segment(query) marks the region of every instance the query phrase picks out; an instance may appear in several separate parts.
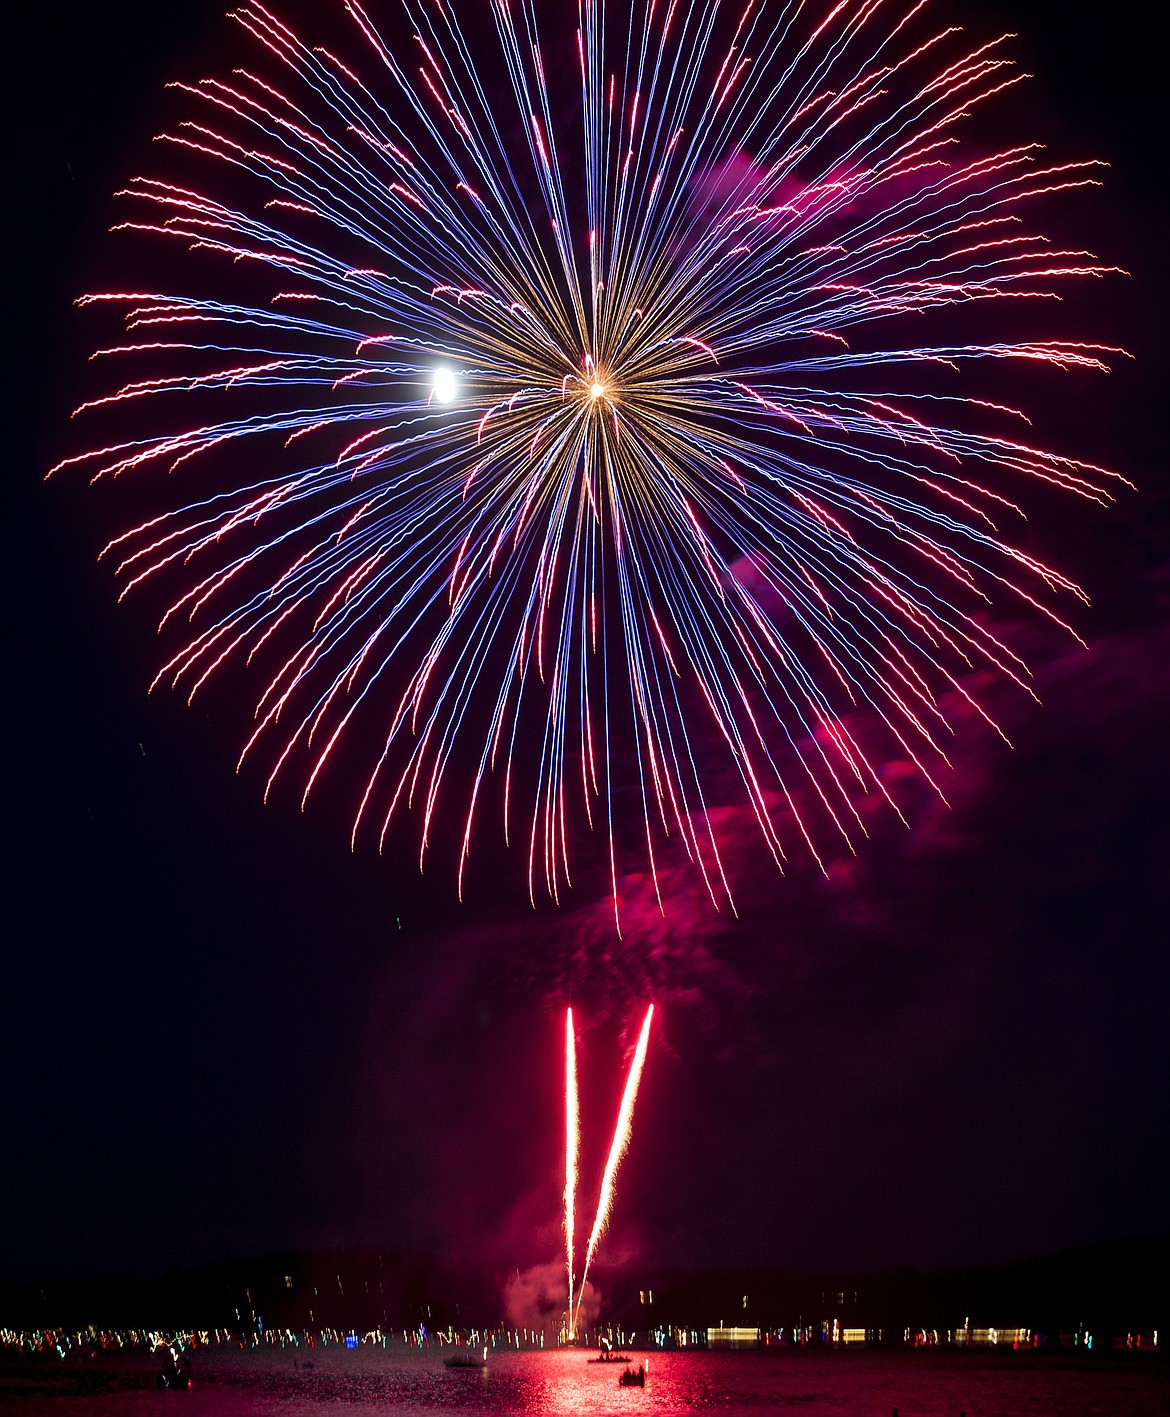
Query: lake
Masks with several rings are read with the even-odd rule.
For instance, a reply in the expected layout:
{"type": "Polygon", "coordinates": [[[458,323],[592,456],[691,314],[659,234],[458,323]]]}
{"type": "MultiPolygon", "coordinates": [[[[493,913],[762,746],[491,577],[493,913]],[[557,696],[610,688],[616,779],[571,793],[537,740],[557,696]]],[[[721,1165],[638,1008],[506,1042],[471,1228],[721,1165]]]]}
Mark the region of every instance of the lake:
{"type": "Polygon", "coordinates": [[[812,1417],[914,1417],[1157,1417],[1170,1413],[1170,1372],[1161,1354],[1082,1355],[1004,1352],[763,1350],[746,1352],[679,1351],[650,1354],[646,1389],[619,1387],[620,1366],[590,1365],[582,1351],[493,1352],[486,1370],[447,1370],[440,1349],[385,1348],[244,1351],[221,1348],[195,1352],[191,1392],[157,1391],[159,1363],[144,1354],[101,1355],[90,1361],[73,1358],[62,1364],[6,1362],[0,1376],[0,1409],[25,1417],[150,1417],[158,1411],[201,1417],[359,1417],[374,1413],[418,1417],[427,1414],[606,1414],[807,1413],[812,1417]]]}

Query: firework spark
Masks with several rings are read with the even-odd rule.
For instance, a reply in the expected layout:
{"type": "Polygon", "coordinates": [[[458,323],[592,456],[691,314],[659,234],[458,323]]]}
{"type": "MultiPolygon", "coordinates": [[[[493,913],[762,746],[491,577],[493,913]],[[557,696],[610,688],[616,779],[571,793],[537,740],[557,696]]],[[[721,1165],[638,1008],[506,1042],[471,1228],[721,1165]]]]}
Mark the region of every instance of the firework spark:
{"type": "Polygon", "coordinates": [[[258,45],[252,65],[180,89],[191,116],[165,135],[178,175],[132,180],[125,228],[186,247],[181,285],[85,297],[124,310],[128,336],[99,355],[141,371],[84,407],[115,422],[111,441],[71,459],[101,478],[170,470],[171,503],[109,544],[126,589],[157,582],[177,644],[157,677],[195,694],[230,660],[258,675],[254,727],[240,759],[267,754],[268,780],[299,773],[303,804],[330,765],[377,734],[352,828],[384,841],[397,813],[418,810],[422,864],[441,800],[461,788],[460,890],[481,798],[496,795],[507,835],[524,822],[530,894],[570,883],[570,837],[595,827],[606,843],[616,918],[622,825],[632,814],[652,875],[667,838],[683,843],[716,903],[731,896],[715,827],[732,779],[779,865],[793,842],[862,835],[859,794],[892,795],[844,717],[858,705],[941,794],[949,697],[972,701],[973,670],[991,669],[1027,688],[1026,665],[991,627],[989,606],[1016,604],[1059,621],[1055,597],[1079,588],[1002,535],[1026,482],[1105,501],[1111,473],[1028,442],[1022,413],[971,385],[977,366],[1104,369],[1108,349],[1068,340],[989,336],[973,312],[1049,302],[1067,280],[1108,270],[1089,253],[1056,247],[1023,221],[1039,197],[1092,183],[1091,164],[1050,163],[1033,143],[969,152],[958,141],[969,114],[1019,80],[1000,41],[971,45],[954,27],[928,28],[923,1],[747,4],[580,1],[575,33],[539,34],[534,0],[497,0],[489,7],[402,0],[411,36],[391,43],[358,0],[348,0],[357,57],[308,44],[258,0],[232,16],[258,45]]]}
{"type": "Polygon", "coordinates": [[[631,1063],[621,1102],[613,1139],[602,1180],[595,1220],[590,1236],[581,1273],[580,1290],[571,1312],[570,1333],[575,1333],[580,1304],[584,1294],[589,1268],[598,1243],[608,1224],[613,1204],[614,1185],[619,1164],[628,1147],[631,1133],[634,1106],[647,1052],[651,1022],[654,1007],[652,1003],[648,1008],[631,1063]]]}

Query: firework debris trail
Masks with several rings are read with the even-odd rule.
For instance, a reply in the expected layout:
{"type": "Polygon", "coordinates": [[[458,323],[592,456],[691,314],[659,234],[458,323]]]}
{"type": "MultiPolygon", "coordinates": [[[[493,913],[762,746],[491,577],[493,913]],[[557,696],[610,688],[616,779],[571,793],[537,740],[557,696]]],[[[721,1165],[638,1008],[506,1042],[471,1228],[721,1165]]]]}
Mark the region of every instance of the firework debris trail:
{"type": "Polygon", "coordinates": [[[576,1333],[578,1315],[591,1261],[599,1240],[607,1225],[612,1211],[614,1183],[619,1164],[628,1146],[631,1133],[634,1105],[647,1052],[651,1023],[654,1007],[652,1003],[648,1008],[631,1063],[622,1099],[612,1144],[603,1176],[596,1215],[581,1273],[580,1288],[572,1314],[570,1333],[576,1333]]]}
{"type": "Polygon", "coordinates": [[[579,1147],[579,1110],[575,1045],[572,1011],[570,1007],[566,1012],[565,1062],[566,1092],[565,1102],[566,1158],[564,1202],[565,1212],[564,1228],[565,1232],[568,1282],[568,1302],[567,1315],[573,1315],[574,1269],[573,1265],[575,1210],[579,1147]]]}
{"type": "Polygon", "coordinates": [[[1079,588],[1002,536],[1027,482],[1106,502],[1112,472],[1030,444],[1025,415],[975,387],[979,368],[1106,369],[1107,347],[1075,341],[956,326],[965,307],[1045,310],[1070,280],[1111,270],[1090,253],[1054,245],[1024,220],[1054,193],[1095,184],[1092,162],[1050,162],[1034,142],[964,149],[959,135],[973,112],[1021,79],[1003,48],[932,24],[926,0],[749,3],[579,0],[575,33],[539,34],[533,0],[442,6],[402,0],[414,35],[388,42],[357,0],[348,0],[357,57],[307,43],[259,0],[244,0],[231,17],[257,42],[256,59],[225,77],[175,85],[192,115],[162,138],[179,171],[129,182],[126,229],[190,249],[175,256],[187,288],[93,294],[80,302],[124,309],[128,338],[97,356],[141,372],[82,408],[115,424],[100,446],[64,460],[102,478],[159,471],[171,502],[108,545],[126,588],[159,583],[176,648],[156,678],[195,693],[230,659],[257,675],[255,727],[243,751],[304,782],[301,804],[354,737],[359,754],[354,829],[384,842],[396,813],[418,812],[421,863],[440,802],[460,779],[459,891],[489,778],[509,836],[523,822],[530,896],[541,878],[554,899],[570,881],[568,841],[576,820],[603,836],[618,931],[622,863],[641,851],[655,883],[668,837],[685,848],[715,904],[732,898],[718,842],[732,783],[779,865],[798,842],[824,863],[824,837],[850,851],[865,832],[860,797],[898,801],[851,725],[856,708],[941,796],[954,706],[990,717],[971,694],[990,669],[1029,690],[1027,665],[996,631],[992,607],[1059,618],[1055,599],[1079,588]],[[565,136],[567,110],[584,116],[579,150],[565,136]],[[577,60],[579,95],[559,66],[577,60]]]}

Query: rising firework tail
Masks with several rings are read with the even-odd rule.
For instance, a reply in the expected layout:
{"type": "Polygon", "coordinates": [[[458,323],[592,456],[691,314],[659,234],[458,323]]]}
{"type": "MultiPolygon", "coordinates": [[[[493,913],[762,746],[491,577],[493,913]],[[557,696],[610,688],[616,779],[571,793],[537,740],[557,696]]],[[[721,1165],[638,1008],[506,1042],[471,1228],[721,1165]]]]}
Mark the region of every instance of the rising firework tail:
{"type": "MultiPolygon", "coordinates": [[[[589,1270],[600,1239],[608,1225],[612,1211],[617,1170],[630,1142],[634,1107],[648,1048],[650,1030],[654,1007],[652,1003],[648,1008],[631,1061],[620,1105],[613,1138],[603,1174],[595,1219],[589,1238],[581,1272],[579,1292],[573,1300],[573,1260],[571,1246],[569,1256],[570,1320],[568,1326],[570,1337],[578,1331],[579,1314],[589,1270]]],[[[574,1072],[573,1087],[574,1099],[576,1094],[576,1081],[574,1072]]],[[[568,1215],[568,1191],[566,1191],[566,1203],[568,1215]]]]}
{"type": "Polygon", "coordinates": [[[1019,81],[1001,40],[974,44],[952,26],[930,27],[926,3],[757,3],[582,0],[564,32],[540,33],[534,0],[396,6],[413,32],[393,41],[359,0],[348,0],[352,54],[309,43],[259,2],[234,11],[256,58],[225,77],[177,85],[191,115],[164,137],[179,175],[135,178],[122,228],[183,247],[178,284],[83,298],[124,310],[127,338],[98,355],[141,371],[83,407],[116,420],[113,440],[63,461],[99,479],[170,472],[167,506],[109,543],[126,590],[157,582],[176,643],[157,677],[194,695],[231,660],[257,675],[255,725],[240,758],[267,761],[267,791],[282,773],[302,775],[302,804],[352,739],[367,746],[352,831],[383,843],[397,814],[418,810],[421,864],[442,802],[456,799],[460,887],[489,782],[509,836],[523,823],[529,894],[570,884],[570,838],[591,827],[605,840],[617,923],[628,817],[655,882],[667,838],[682,844],[715,902],[732,899],[716,822],[733,800],[746,804],[778,865],[798,841],[821,863],[825,836],[856,843],[865,793],[896,801],[854,726],[857,707],[941,795],[949,701],[991,716],[971,687],[988,668],[1027,689],[1028,670],[988,613],[1006,605],[1061,621],[1056,601],[1079,587],[1001,534],[1027,482],[1106,502],[1115,473],[1031,444],[1022,412],[973,386],[979,368],[1105,369],[1110,349],[1074,340],[989,336],[982,312],[1044,306],[1070,280],[1110,270],[1089,253],[1051,244],[1025,220],[1044,198],[1097,181],[1093,163],[1052,163],[1030,142],[970,151],[959,141],[971,113],[1019,81]],[[972,340],[953,331],[979,311],[972,340]]]}
{"type": "Polygon", "coordinates": [[[566,1163],[564,1199],[564,1225],[566,1248],[568,1298],[567,1315],[573,1315],[575,1202],[576,1198],[580,1132],[575,1039],[572,1011],[570,1007],[566,1012],[565,1072],[565,1102],[566,1163]]]}

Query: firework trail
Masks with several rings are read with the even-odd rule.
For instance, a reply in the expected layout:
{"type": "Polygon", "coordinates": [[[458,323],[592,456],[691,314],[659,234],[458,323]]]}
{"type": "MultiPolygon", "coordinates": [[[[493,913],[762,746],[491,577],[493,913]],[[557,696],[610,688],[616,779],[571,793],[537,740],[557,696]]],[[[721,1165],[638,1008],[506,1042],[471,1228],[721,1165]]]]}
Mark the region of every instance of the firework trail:
{"type": "Polygon", "coordinates": [[[64,460],[102,478],[154,473],[164,507],[109,544],[125,589],[158,584],[173,650],[157,677],[194,694],[231,661],[256,675],[255,726],[242,751],[303,782],[302,805],[331,765],[362,782],[353,830],[384,842],[394,817],[412,807],[420,818],[420,865],[447,796],[461,796],[460,889],[482,798],[527,837],[529,894],[570,884],[570,836],[592,827],[605,840],[617,917],[619,851],[643,853],[653,874],[668,837],[683,844],[716,903],[730,896],[715,823],[730,801],[726,767],[779,865],[793,842],[862,835],[861,794],[892,796],[844,718],[858,705],[936,789],[950,729],[945,710],[988,668],[1027,688],[1026,664],[991,628],[990,607],[1018,606],[1058,621],[1055,598],[1079,588],[1002,535],[1026,482],[1106,501],[1110,472],[1031,445],[1022,413],[973,385],[979,366],[1104,369],[1106,348],[1067,340],[989,336],[985,309],[1051,301],[1066,280],[1107,270],[1089,253],[1055,247],[1023,220],[1040,197],[1091,183],[1090,164],[1051,164],[1033,143],[969,152],[957,140],[967,115],[1019,80],[999,40],[972,45],[954,27],[930,28],[926,0],[747,3],[580,0],[575,28],[542,37],[533,0],[441,5],[403,0],[391,40],[357,0],[347,0],[355,57],[309,44],[257,0],[232,15],[257,45],[251,65],[179,89],[190,116],[164,137],[178,172],[130,182],[127,229],[182,246],[180,285],[84,297],[124,311],[127,336],[98,355],[140,371],[83,408],[113,428],[94,450],[64,460]]]}
{"type": "Polygon", "coordinates": [[[579,1147],[579,1111],[574,1031],[571,1007],[566,1012],[565,1065],[566,1089],[566,1159],[564,1200],[565,1212],[564,1223],[566,1246],[568,1285],[568,1305],[566,1313],[571,1322],[573,1314],[574,1269],[573,1264],[575,1212],[579,1147]]]}
{"type": "Polygon", "coordinates": [[[648,1008],[631,1063],[620,1107],[612,1145],[603,1176],[595,1221],[591,1232],[581,1273],[580,1289],[572,1315],[571,1333],[576,1331],[579,1308],[583,1297],[590,1264],[598,1242],[608,1223],[613,1203],[613,1190],[617,1169],[629,1143],[635,1102],[647,1051],[651,1023],[654,1007],[652,1003],[648,1008]]]}

